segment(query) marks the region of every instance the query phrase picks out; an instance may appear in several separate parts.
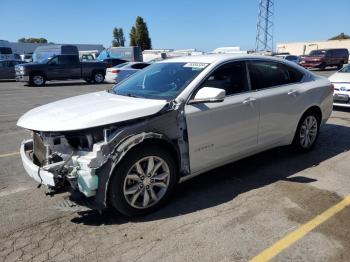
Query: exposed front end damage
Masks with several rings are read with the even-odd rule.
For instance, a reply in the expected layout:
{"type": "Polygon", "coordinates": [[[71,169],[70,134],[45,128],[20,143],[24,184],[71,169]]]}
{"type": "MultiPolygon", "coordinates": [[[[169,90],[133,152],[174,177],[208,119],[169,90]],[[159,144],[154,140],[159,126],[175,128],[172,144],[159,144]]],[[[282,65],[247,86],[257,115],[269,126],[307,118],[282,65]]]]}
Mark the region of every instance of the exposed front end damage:
{"type": "Polygon", "coordinates": [[[138,119],[85,130],[61,132],[45,132],[33,131],[33,138],[22,142],[21,155],[24,167],[28,174],[35,179],[38,183],[46,185],[53,193],[59,189],[71,189],[75,192],[79,192],[89,199],[92,207],[100,210],[107,207],[107,200],[108,184],[112,175],[117,174],[117,167],[120,162],[131,149],[147,141],[159,142],[167,145],[172,151],[177,163],[180,176],[186,176],[190,171],[188,149],[188,142],[186,124],[182,106],[171,101],[157,114],[138,119]]]}

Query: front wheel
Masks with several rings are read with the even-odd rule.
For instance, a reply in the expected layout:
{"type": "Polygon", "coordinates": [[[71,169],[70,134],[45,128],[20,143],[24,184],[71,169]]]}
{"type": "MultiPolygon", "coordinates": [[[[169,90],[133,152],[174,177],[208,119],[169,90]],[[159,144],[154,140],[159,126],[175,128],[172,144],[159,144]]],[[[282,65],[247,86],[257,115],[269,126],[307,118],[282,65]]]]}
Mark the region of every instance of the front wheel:
{"type": "Polygon", "coordinates": [[[308,113],[303,116],[298,125],[293,142],[293,144],[297,149],[301,151],[306,152],[310,151],[313,147],[318,137],[319,133],[320,124],[319,119],[316,114],[312,113],[308,113]]]}
{"type": "Polygon", "coordinates": [[[137,148],[128,155],[120,163],[112,176],[109,188],[109,199],[113,208],[124,215],[131,217],[140,216],[153,212],[168,200],[174,189],[177,179],[177,172],[175,163],[173,158],[169,152],[161,147],[149,146],[137,148]]]}
{"type": "Polygon", "coordinates": [[[45,77],[43,75],[39,74],[35,74],[31,76],[30,77],[29,85],[31,86],[35,86],[39,87],[40,86],[44,86],[46,81],[45,77]]]}

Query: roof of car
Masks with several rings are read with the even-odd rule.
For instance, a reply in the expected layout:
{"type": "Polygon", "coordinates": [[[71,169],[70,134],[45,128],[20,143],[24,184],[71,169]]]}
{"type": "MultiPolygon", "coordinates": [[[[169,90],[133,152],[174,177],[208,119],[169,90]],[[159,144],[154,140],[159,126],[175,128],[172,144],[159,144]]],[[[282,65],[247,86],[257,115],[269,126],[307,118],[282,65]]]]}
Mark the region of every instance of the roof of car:
{"type": "Polygon", "coordinates": [[[176,62],[180,62],[191,63],[189,62],[198,63],[211,63],[229,60],[232,59],[262,59],[280,61],[279,59],[269,56],[256,55],[246,54],[208,54],[204,55],[199,55],[187,56],[172,58],[160,61],[158,63],[176,62]]]}

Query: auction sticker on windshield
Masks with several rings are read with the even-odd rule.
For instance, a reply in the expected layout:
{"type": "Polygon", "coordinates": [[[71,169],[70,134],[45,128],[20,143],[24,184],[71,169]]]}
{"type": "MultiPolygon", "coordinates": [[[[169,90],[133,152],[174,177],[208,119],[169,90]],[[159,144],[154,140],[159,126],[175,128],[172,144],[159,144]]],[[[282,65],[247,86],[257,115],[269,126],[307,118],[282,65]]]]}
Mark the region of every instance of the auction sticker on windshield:
{"type": "Polygon", "coordinates": [[[201,69],[205,68],[208,64],[206,63],[187,63],[182,67],[188,67],[201,69]]]}

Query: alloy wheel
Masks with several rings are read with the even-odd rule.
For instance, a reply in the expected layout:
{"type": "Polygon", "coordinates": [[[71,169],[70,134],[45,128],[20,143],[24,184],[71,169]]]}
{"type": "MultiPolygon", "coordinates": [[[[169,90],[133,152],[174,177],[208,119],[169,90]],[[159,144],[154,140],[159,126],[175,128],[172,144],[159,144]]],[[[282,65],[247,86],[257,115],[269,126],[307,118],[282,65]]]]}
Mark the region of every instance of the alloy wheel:
{"type": "Polygon", "coordinates": [[[318,127],[318,122],[315,116],[311,115],[310,115],[306,117],[303,122],[300,129],[300,145],[304,148],[306,149],[311,147],[315,141],[317,137],[318,127]]]}
{"type": "Polygon", "coordinates": [[[44,77],[40,75],[36,75],[33,77],[33,81],[36,86],[41,86],[44,82],[44,77]]]}
{"type": "Polygon", "coordinates": [[[166,193],[168,189],[170,181],[170,172],[169,167],[165,161],[161,158],[156,156],[147,156],[136,162],[129,170],[125,178],[123,188],[123,193],[125,198],[129,205],[135,208],[140,209],[145,209],[150,207],[154,205],[160,201],[166,193]]]}

